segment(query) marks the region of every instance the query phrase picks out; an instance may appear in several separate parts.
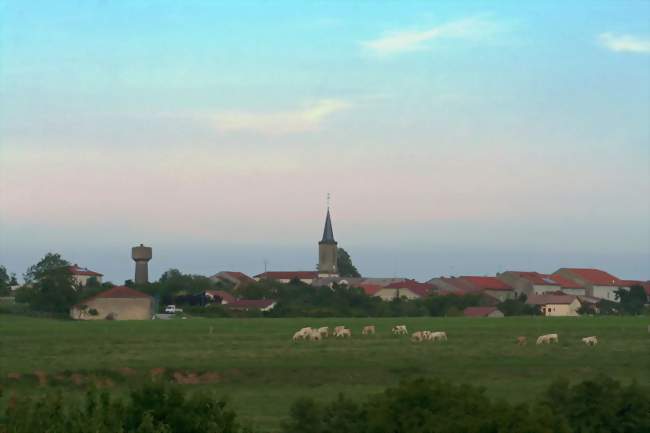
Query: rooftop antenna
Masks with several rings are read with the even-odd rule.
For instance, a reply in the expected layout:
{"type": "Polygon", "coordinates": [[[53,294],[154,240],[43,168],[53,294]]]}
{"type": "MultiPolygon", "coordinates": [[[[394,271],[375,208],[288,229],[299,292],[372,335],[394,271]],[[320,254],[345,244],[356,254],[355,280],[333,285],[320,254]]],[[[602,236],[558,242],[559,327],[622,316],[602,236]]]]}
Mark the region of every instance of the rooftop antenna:
{"type": "Polygon", "coordinates": [[[328,210],[330,207],[330,200],[331,196],[329,192],[327,194],[327,200],[326,198],[327,205],[328,210]]]}

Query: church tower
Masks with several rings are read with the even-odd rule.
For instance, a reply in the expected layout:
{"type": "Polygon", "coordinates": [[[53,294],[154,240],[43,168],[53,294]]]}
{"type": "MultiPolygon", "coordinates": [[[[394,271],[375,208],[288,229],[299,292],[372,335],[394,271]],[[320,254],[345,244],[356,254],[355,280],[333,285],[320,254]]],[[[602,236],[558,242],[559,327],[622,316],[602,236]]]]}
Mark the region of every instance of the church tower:
{"type": "Polygon", "coordinates": [[[334,238],[329,207],[328,206],[324,229],[322,240],[319,243],[319,257],[318,272],[319,276],[338,276],[337,261],[337,243],[334,238]]]}

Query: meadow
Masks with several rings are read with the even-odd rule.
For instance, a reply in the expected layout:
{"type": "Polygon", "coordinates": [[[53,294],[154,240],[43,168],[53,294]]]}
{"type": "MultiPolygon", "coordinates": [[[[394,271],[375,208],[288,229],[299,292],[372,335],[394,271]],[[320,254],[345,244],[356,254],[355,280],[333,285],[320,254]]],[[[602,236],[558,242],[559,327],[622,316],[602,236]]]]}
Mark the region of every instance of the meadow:
{"type": "Polygon", "coordinates": [[[123,393],[132,385],[157,375],[165,380],[194,383],[183,386],[212,390],[227,397],[245,422],[272,432],[287,415],[290,404],[300,395],[329,400],[341,392],[353,397],[364,397],[408,378],[424,376],[483,386],[488,395],[514,402],[535,398],[553,380],[561,376],[576,382],[603,373],[624,382],[650,383],[650,317],[585,317],[571,318],[515,317],[498,319],[478,318],[427,318],[219,319],[193,318],[185,320],[134,322],[105,321],[81,322],[0,315],[0,381],[5,398],[12,393],[41,393],[45,390],[62,390],[72,398],[80,394],[90,381],[123,393]],[[290,341],[294,331],[304,326],[330,326],[345,325],[354,331],[351,340],[290,341]],[[389,331],[394,324],[406,324],[410,331],[425,329],[446,331],[449,337],[447,343],[411,343],[407,337],[393,337],[389,331]],[[558,345],[534,346],[536,335],[557,332],[561,339],[558,345]],[[584,347],[579,338],[597,334],[601,343],[595,347],[584,347]],[[377,336],[362,337],[359,330],[366,324],[377,325],[377,336]],[[530,342],[524,347],[515,345],[515,337],[526,335],[530,342]]]}

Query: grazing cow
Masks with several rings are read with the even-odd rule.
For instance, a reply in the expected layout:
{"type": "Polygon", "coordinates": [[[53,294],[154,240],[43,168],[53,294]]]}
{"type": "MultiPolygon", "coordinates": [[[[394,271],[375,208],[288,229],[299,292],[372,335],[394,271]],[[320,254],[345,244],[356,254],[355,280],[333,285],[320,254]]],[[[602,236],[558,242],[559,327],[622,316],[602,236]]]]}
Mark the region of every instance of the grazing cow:
{"type": "Polygon", "coordinates": [[[598,344],[598,340],[596,336],[592,336],[588,337],[582,338],[582,341],[588,346],[596,346],[594,345],[598,344]]]}
{"type": "Polygon", "coordinates": [[[336,326],[334,329],[334,330],[333,334],[335,335],[342,330],[345,329],[345,326],[336,326]]]}
{"type": "Polygon", "coordinates": [[[431,331],[425,330],[426,331],[422,331],[422,335],[424,340],[428,340],[429,341],[433,339],[433,334],[431,331]]]}
{"type": "Polygon", "coordinates": [[[347,328],[342,328],[344,329],[340,329],[337,333],[336,331],[335,336],[337,338],[341,337],[342,338],[348,337],[349,339],[351,336],[351,330],[347,328]]]}
{"type": "Polygon", "coordinates": [[[408,333],[407,329],[405,325],[397,325],[392,328],[392,333],[395,335],[408,335],[408,333]]]}
{"type": "Polygon", "coordinates": [[[310,333],[309,334],[309,339],[312,341],[319,341],[322,339],[321,334],[318,329],[312,329],[310,333]]]}
{"type": "Polygon", "coordinates": [[[430,340],[435,341],[447,341],[447,336],[446,332],[440,331],[436,331],[438,332],[431,332],[430,340]]]}
{"type": "Polygon", "coordinates": [[[298,331],[294,334],[293,339],[295,341],[299,339],[307,339],[310,335],[312,331],[312,327],[304,327],[298,331]]]}
{"type": "Polygon", "coordinates": [[[418,331],[411,334],[411,341],[416,342],[422,342],[424,338],[423,332],[422,331],[418,331]]]}
{"type": "Polygon", "coordinates": [[[368,335],[372,334],[374,335],[376,330],[374,325],[373,325],[364,326],[364,327],[362,331],[362,335],[368,335]]]}
{"type": "Polygon", "coordinates": [[[524,336],[518,336],[516,342],[517,340],[517,345],[521,346],[525,346],[527,343],[527,338],[524,336]]]}
{"type": "Polygon", "coordinates": [[[536,342],[537,345],[543,344],[549,344],[552,342],[558,343],[559,341],[558,334],[544,334],[546,335],[539,336],[536,342]]]}
{"type": "Polygon", "coordinates": [[[320,327],[318,330],[319,334],[320,332],[321,337],[325,338],[329,337],[329,328],[327,327],[320,327]]]}

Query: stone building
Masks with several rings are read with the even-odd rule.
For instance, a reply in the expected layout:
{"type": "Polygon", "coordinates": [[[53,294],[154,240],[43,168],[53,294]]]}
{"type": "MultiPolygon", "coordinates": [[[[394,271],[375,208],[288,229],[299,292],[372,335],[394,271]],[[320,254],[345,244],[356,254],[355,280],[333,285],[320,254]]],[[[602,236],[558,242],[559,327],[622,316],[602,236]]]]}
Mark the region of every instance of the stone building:
{"type": "Polygon", "coordinates": [[[92,297],[82,301],[70,309],[70,317],[79,320],[102,320],[106,319],[121,320],[147,320],[151,319],[154,313],[154,299],[149,295],[125,286],[118,286],[99,293],[92,297]]]}

